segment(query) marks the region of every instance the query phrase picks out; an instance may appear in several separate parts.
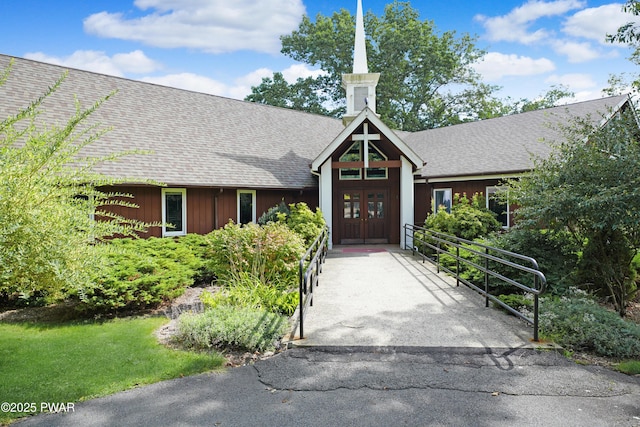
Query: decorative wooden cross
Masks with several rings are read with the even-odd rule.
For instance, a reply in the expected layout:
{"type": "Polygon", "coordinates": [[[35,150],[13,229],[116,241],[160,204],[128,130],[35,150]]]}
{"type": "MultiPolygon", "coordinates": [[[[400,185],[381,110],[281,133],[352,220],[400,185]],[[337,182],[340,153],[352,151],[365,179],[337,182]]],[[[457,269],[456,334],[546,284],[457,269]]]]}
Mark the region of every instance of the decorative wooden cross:
{"type": "Polygon", "coordinates": [[[352,141],[364,141],[364,167],[367,168],[369,167],[369,150],[368,145],[369,141],[375,141],[381,139],[380,134],[369,134],[368,123],[363,123],[363,134],[352,134],[352,141]]]}

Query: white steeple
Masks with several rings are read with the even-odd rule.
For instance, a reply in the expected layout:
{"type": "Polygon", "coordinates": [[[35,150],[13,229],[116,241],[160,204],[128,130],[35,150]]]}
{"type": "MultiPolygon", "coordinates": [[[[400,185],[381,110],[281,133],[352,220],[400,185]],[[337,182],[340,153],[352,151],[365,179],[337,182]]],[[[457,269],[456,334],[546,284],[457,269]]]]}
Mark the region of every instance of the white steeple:
{"type": "Polygon", "coordinates": [[[362,8],[362,0],[358,0],[357,4],[353,70],[353,74],[343,74],[343,79],[342,86],[346,89],[347,109],[346,113],[343,117],[343,124],[347,125],[363,110],[368,107],[375,113],[376,109],[376,88],[380,75],[379,73],[369,73],[368,70],[363,13],[362,8]]]}
{"type": "Polygon", "coordinates": [[[364,22],[362,8],[362,1],[358,0],[357,5],[356,23],[355,44],[354,53],[353,74],[367,74],[368,72],[367,55],[366,50],[365,37],[364,22]]]}

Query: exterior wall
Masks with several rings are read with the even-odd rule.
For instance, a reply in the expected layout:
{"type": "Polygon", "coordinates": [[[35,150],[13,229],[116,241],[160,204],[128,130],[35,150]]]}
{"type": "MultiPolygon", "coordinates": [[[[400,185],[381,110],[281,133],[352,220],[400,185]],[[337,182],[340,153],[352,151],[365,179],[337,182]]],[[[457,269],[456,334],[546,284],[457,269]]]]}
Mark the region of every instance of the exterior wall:
{"type": "MultiPolygon", "coordinates": [[[[484,198],[486,195],[486,187],[499,186],[501,182],[499,179],[490,179],[488,180],[456,181],[416,184],[415,219],[417,225],[422,225],[427,215],[432,212],[432,198],[434,189],[446,189],[450,188],[452,191],[452,195],[459,194],[466,194],[469,198],[476,193],[482,193],[484,198]]],[[[511,215],[511,221],[510,225],[513,225],[513,215],[511,215]]],[[[509,207],[513,212],[514,205],[509,207]]]]}
{"type": "MultiPolygon", "coordinates": [[[[203,187],[189,187],[187,191],[187,233],[205,234],[222,227],[230,221],[237,222],[237,189],[226,189],[203,187]]],[[[110,207],[111,211],[125,217],[150,223],[162,221],[161,187],[148,186],[120,186],[112,188],[105,188],[104,191],[113,191],[134,195],[133,199],[125,199],[136,204],[140,208],[110,207]]],[[[271,207],[277,205],[283,200],[286,204],[304,202],[313,210],[319,205],[317,188],[303,191],[281,190],[256,190],[256,219],[271,207]]],[[[141,237],[161,237],[162,231],[160,227],[152,227],[141,237]]]]}

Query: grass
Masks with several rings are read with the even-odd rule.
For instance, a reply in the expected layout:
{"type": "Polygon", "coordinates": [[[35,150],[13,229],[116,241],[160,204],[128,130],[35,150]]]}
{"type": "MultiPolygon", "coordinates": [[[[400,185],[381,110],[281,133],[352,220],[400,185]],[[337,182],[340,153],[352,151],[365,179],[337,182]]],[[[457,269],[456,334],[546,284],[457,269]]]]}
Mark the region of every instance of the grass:
{"type": "MultiPolygon", "coordinates": [[[[39,410],[41,402],[75,402],[110,394],[137,386],[212,370],[222,366],[225,360],[218,354],[196,353],[169,349],[158,343],[152,332],[168,320],[162,318],[148,318],[120,319],[104,322],[95,322],[56,324],[0,323],[0,402],[35,402],[39,410]]],[[[0,412],[0,425],[28,414],[0,412]]]]}
{"type": "Polygon", "coordinates": [[[621,372],[630,375],[640,375],[640,360],[631,360],[627,361],[614,365],[616,369],[621,372]]]}

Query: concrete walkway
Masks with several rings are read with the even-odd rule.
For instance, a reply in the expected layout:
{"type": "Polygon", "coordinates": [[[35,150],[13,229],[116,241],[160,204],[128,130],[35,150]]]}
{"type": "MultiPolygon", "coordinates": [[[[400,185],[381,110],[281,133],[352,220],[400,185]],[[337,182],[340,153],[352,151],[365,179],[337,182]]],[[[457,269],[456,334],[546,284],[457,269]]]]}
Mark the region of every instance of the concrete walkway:
{"type": "Polygon", "coordinates": [[[526,348],[537,347],[539,343],[532,343],[533,328],[524,322],[497,309],[484,307],[484,298],[462,284],[457,288],[455,279],[442,273],[438,274],[430,263],[423,263],[409,251],[405,251],[395,246],[338,246],[330,251],[322,272],[319,285],[314,291],[314,304],[307,312],[304,325],[304,339],[293,341],[296,346],[377,346],[484,348],[526,348]]]}

